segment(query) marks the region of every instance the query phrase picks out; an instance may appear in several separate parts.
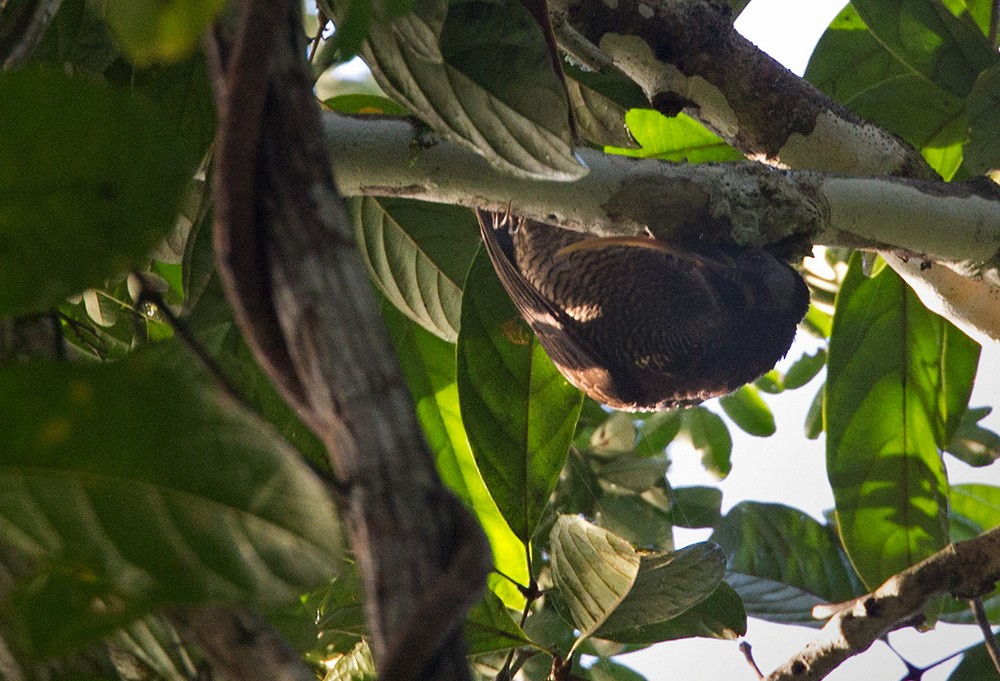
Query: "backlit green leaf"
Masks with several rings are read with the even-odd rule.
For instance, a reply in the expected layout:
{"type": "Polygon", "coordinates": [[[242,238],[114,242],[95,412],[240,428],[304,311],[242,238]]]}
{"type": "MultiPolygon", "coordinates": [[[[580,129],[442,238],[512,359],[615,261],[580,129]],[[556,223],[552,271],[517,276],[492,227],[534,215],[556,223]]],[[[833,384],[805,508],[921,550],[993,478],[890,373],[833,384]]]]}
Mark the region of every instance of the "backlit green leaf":
{"type": "MultiPolygon", "coordinates": [[[[416,406],[416,413],[435,460],[438,471],[446,485],[475,513],[491,544],[497,569],[524,585],[528,583],[528,570],[523,543],[513,532],[490,495],[474,459],[459,409],[459,392],[456,380],[456,348],[429,333],[406,318],[394,308],[384,303],[383,313],[408,386],[416,406]]],[[[508,605],[520,607],[524,599],[507,580],[498,580],[495,589],[508,605]]]]}
{"type": "Polygon", "coordinates": [[[1000,64],[996,64],[978,76],[967,101],[969,128],[969,139],[964,151],[970,172],[975,173],[984,173],[990,170],[1000,168],[1000,137],[995,133],[1000,127],[1000,64]]]}
{"type": "Polygon", "coordinates": [[[731,469],[732,440],[724,421],[716,414],[701,406],[698,406],[681,411],[682,428],[690,439],[692,445],[702,456],[702,465],[721,479],[726,477],[731,469]]]}
{"type": "Polygon", "coordinates": [[[859,256],[855,255],[837,298],[834,328],[830,343],[824,419],[826,428],[828,473],[836,503],[837,520],[843,544],[854,565],[869,588],[940,549],[947,541],[947,481],[940,451],[945,447],[965,411],[978,360],[979,347],[946,321],[926,309],[893,271],[887,268],[869,280],[863,275],[859,256]]]}
{"type": "Polygon", "coordinates": [[[758,390],[752,385],[744,385],[736,391],[720,398],[719,402],[724,411],[742,430],[751,435],[762,437],[767,437],[777,432],[773,414],[767,404],[761,397],[758,390]]]}
{"type": "Polygon", "coordinates": [[[997,55],[974,22],[966,15],[957,18],[938,0],[854,0],[852,4],[873,34],[897,59],[928,80],[960,97],[967,96],[979,72],[997,62],[997,55]]]}
{"type": "Polygon", "coordinates": [[[711,161],[722,161],[742,159],[742,155],[701,124],[683,113],[671,119],[652,109],[631,109],[624,118],[633,137],[641,145],[639,149],[612,147],[604,149],[609,153],[644,158],[654,157],[666,160],[696,163],[711,161]]]}
{"type": "Polygon", "coordinates": [[[526,542],[530,539],[555,486],[566,459],[582,404],[582,394],[568,383],[554,366],[507,296],[485,253],[481,251],[474,261],[465,288],[458,348],[458,382],[461,411],[473,453],[486,485],[501,512],[517,536],[526,542]]]}
{"type": "Polygon", "coordinates": [[[111,27],[133,62],[143,67],[152,63],[178,61],[191,53],[196,47],[201,36],[224,5],[223,0],[100,0],[98,6],[101,16],[111,27]]]}

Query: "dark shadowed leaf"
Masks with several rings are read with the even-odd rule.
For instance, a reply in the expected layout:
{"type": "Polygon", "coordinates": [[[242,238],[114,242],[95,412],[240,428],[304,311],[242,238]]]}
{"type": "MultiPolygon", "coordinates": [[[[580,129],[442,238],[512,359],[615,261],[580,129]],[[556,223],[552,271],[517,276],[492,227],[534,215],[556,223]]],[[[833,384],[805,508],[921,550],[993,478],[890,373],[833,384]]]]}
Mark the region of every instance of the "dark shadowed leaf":
{"type": "Polygon", "coordinates": [[[907,67],[888,51],[868,29],[853,6],[848,4],[832,22],[817,44],[812,54],[804,77],[839,102],[844,103],[876,83],[912,72],[907,67]]]}
{"type": "MultiPolygon", "coordinates": [[[[437,469],[443,480],[476,515],[491,544],[497,569],[524,584],[528,584],[528,570],[523,543],[512,531],[491,497],[473,457],[459,408],[459,392],[456,380],[456,348],[421,328],[386,303],[383,307],[383,314],[409,389],[415,403],[417,416],[435,459],[437,469]]],[[[520,605],[524,600],[508,581],[497,581],[497,591],[509,605],[520,605]]]]}
{"type": "Polygon", "coordinates": [[[844,547],[865,583],[871,587],[942,548],[947,540],[947,481],[940,452],[951,438],[965,410],[978,363],[979,347],[949,323],[928,310],[889,267],[870,279],[863,275],[859,256],[854,256],[837,298],[834,331],[830,342],[825,404],[828,473],[836,502],[838,525],[844,547]]]}
{"type": "Polygon", "coordinates": [[[615,662],[607,658],[602,658],[586,670],[590,681],[646,681],[646,677],[630,668],[615,662]]]}
{"type": "Polygon", "coordinates": [[[641,562],[640,555],[623,539],[576,516],[560,516],[553,527],[550,537],[552,576],[555,584],[567,606],[580,633],[580,637],[574,647],[597,630],[622,602],[636,581],[641,562]]]}
{"type": "Polygon", "coordinates": [[[29,70],[0,73],[0,115],[4,128],[4,142],[0,147],[0,191],[6,197],[0,209],[0,315],[23,313],[58,304],[64,297],[100,284],[103,279],[134,267],[173,225],[179,197],[190,170],[167,123],[152,106],[92,81],[71,79],[53,70],[29,70]]]}
{"type": "Polygon", "coordinates": [[[0,430],[8,435],[0,460],[0,533],[2,540],[39,559],[37,575],[16,587],[7,615],[14,624],[19,644],[32,654],[51,653],[100,636],[159,605],[208,601],[251,604],[264,609],[282,606],[331,575],[339,567],[340,533],[332,503],[321,483],[272,430],[180,369],[190,358],[158,351],[140,354],[113,365],[30,364],[7,367],[0,374],[0,430]]]}
{"type": "Polygon", "coordinates": [[[682,527],[693,528],[714,527],[721,517],[722,491],[716,487],[698,486],[673,488],[670,492],[670,517],[675,525],[682,527]]]}
{"type": "Polygon", "coordinates": [[[746,615],[739,595],[725,582],[720,582],[711,595],[672,619],[616,633],[616,639],[622,643],[643,644],[694,637],[700,637],[733,640],[746,633],[746,615]]]}
{"type": "Polygon", "coordinates": [[[805,419],[804,428],[804,433],[807,439],[813,440],[817,439],[824,430],[823,417],[823,406],[825,398],[825,384],[819,388],[811,403],[805,419]]]}
{"type": "Polygon", "coordinates": [[[491,592],[487,592],[484,597],[469,611],[464,628],[465,639],[469,656],[514,648],[528,643],[527,636],[516,623],[501,599],[491,592]]]}
{"type": "MultiPolygon", "coordinates": [[[[782,505],[753,502],[742,502],[729,511],[713,533],[711,540],[721,546],[729,561],[729,569],[733,572],[767,579],[805,591],[829,602],[839,602],[863,593],[863,589],[847,557],[834,540],[829,529],[802,512],[782,505]]],[[[758,613],[748,609],[751,615],[758,613]]]]}
{"type": "Polygon", "coordinates": [[[473,213],[463,208],[408,200],[365,197],[349,201],[350,211],[357,238],[371,276],[386,299],[411,319],[444,340],[454,342],[458,336],[464,280],[480,242],[479,233],[473,213]]]}
{"type": "MultiPolygon", "coordinates": [[[[948,677],[947,681],[982,681],[996,675],[996,667],[989,654],[984,644],[980,643],[967,648],[961,662],[948,677]]],[[[1000,644],[1000,636],[997,636],[997,643],[1000,644]]]]}
{"type": "Polygon", "coordinates": [[[175,62],[187,56],[195,49],[202,33],[206,30],[225,3],[221,0],[100,0],[97,6],[101,16],[110,26],[133,62],[141,66],[162,62],[175,62]]]}
{"type": "Polygon", "coordinates": [[[992,407],[968,408],[963,415],[959,424],[947,445],[946,451],[971,466],[986,466],[1000,458],[1000,435],[979,425],[979,421],[991,413],[992,407]]]}
{"type": "Polygon", "coordinates": [[[776,431],[774,416],[767,404],[761,397],[759,391],[752,385],[744,385],[736,391],[720,398],[719,402],[725,413],[746,433],[760,437],[767,437],[773,435],[776,431]]]}
{"type": "Polygon", "coordinates": [[[928,80],[960,97],[968,95],[978,74],[997,61],[997,55],[972,19],[966,15],[957,18],[943,3],[932,0],[855,0],[852,4],[873,34],[897,59],[928,80]]]}
{"type": "Polygon", "coordinates": [[[748,614],[759,619],[784,624],[794,624],[820,628],[825,622],[812,618],[811,611],[814,606],[828,603],[827,601],[805,590],[772,579],[735,572],[731,572],[726,575],[726,582],[734,589],[741,599],[748,614]]]}
{"type": "Polygon", "coordinates": [[[650,550],[661,550],[673,548],[673,525],[668,510],[669,506],[661,490],[651,490],[643,495],[606,492],[601,495],[594,505],[595,515],[599,525],[626,540],[634,546],[650,550]],[[661,503],[656,503],[659,496],[661,503]]]}
{"type": "Polygon", "coordinates": [[[488,489],[514,533],[526,543],[531,537],[553,490],[566,459],[582,404],[582,394],[568,383],[557,370],[507,296],[484,251],[474,260],[465,288],[458,348],[458,383],[461,412],[477,464],[488,489]]]}
{"type": "Polygon", "coordinates": [[[538,23],[517,0],[429,0],[418,4],[410,14],[372,23],[362,55],[382,88],[444,137],[475,150],[500,169],[524,177],[569,181],[587,173],[573,155],[568,103],[564,87],[552,66],[548,46],[538,23]]]}
{"type": "Polygon", "coordinates": [[[639,628],[669,620],[704,600],[715,591],[725,572],[725,556],[717,545],[705,542],[693,545],[674,552],[641,555],[639,570],[627,595],[595,631],[595,636],[613,640],[632,640],[639,628]]]}
{"type": "Polygon", "coordinates": [[[968,133],[969,139],[965,147],[966,162],[971,173],[984,173],[992,169],[1000,168],[1000,135],[995,134],[1000,127],[1000,64],[996,64],[979,75],[967,100],[967,114],[969,125],[968,133]]]}

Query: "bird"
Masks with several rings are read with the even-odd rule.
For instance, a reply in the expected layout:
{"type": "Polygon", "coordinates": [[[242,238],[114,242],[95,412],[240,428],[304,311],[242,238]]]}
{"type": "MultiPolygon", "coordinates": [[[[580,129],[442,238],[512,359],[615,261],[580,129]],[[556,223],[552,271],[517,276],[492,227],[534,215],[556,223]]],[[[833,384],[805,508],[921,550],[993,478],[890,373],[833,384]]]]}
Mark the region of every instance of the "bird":
{"type": "Polygon", "coordinates": [[[769,371],[789,350],[798,325],[809,307],[809,289],[797,271],[762,248],[704,249],[699,252],[648,234],[625,237],[599,237],[533,219],[477,208],[477,216],[485,248],[501,283],[557,368],[569,382],[600,403],[622,411],[657,411],[690,406],[731,392],[769,371]]]}

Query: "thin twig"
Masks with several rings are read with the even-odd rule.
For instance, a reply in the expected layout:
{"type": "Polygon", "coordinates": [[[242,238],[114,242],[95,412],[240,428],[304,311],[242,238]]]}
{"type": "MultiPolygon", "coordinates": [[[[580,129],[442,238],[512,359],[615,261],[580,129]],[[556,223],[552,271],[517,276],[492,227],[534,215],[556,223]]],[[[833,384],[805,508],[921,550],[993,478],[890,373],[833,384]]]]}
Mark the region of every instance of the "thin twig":
{"type": "Polygon", "coordinates": [[[976,620],[984,636],[985,645],[991,659],[999,674],[1000,672],[1000,644],[998,644],[997,638],[993,631],[983,604],[981,597],[977,597],[969,600],[969,602],[976,620]]]}
{"type": "Polygon", "coordinates": [[[764,675],[755,661],[753,657],[751,644],[745,640],[739,642],[739,650],[744,656],[749,665],[751,666],[758,679],[763,679],[764,675]]]}

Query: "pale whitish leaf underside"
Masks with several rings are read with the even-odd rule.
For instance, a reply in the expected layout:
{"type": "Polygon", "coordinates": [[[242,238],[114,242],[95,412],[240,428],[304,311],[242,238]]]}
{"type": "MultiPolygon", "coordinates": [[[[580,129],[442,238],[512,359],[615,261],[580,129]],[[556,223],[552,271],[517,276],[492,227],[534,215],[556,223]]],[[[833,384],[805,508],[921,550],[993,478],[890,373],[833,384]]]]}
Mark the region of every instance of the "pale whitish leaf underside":
{"type": "Polygon", "coordinates": [[[466,22],[452,30],[446,25],[450,11],[468,11],[470,3],[427,0],[417,2],[413,13],[372,24],[362,55],[382,88],[445,138],[473,149],[497,168],[521,177],[569,181],[580,177],[588,171],[573,155],[566,94],[554,72],[543,67],[548,58],[541,30],[525,31],[525,11],[516,1],[500,0],[478,2],[469,17],[484,15],[482,27],[466,22]],[[489,61],[504,54],[514,61],[540,56],[543,69],[532,72],[516,68],[508,61],[489,61]],[[515,27],[510,34],[502,32],[517,18],[521,19],[520,30],[515,27]],[[444,54],[443,44],[455,58],[452,64],[444,54]],[[466,74],[476,68],[477,80],[466,74]],[[443,42],[442,33],[447,31],[450,38],[443,42]],[[496,18],[506,16],[510,22],[496,18]]]}

